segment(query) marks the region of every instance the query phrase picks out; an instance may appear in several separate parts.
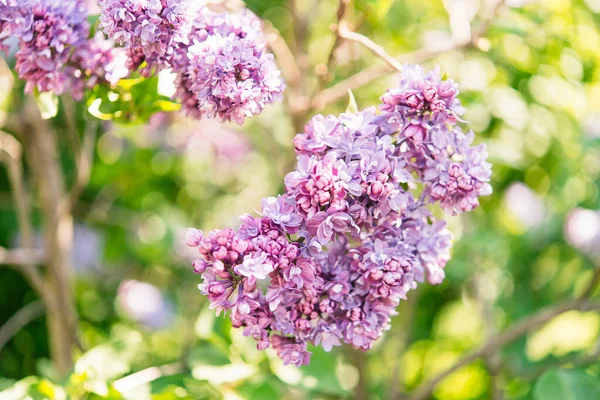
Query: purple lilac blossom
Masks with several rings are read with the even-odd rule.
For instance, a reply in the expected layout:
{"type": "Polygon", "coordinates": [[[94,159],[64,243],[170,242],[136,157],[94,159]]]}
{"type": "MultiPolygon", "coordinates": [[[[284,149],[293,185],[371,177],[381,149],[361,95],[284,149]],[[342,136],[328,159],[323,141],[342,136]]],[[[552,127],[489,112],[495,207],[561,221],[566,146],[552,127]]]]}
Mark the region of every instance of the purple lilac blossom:
{"type": "Polygon", "coordinates": [[[425,73],[420,66],[406,66],[400,78],[400,87],[388,90],[381,99],[383,104],[379,107],[382,111],[394,114],[401,122],[401,128],[398,139],[408,170],[415,172],[421,181],[425,183],[425,194],[430,200],[437,201],[447,213],[454,215],[472,210],[478,206],[478,197],[491,194],[492,189],[489,183],[491,175],[491,165],[487,161],[487,151],[485,145],[471,146],[474,136],[472,132],[464,134],[457,124],[464,110],[458,99],[458,85],[451,80],[442,78],[438,69],[425,73]]]}
{"type": "Polygon", "coordinates": [[[193,45],[189,47],[188,56],[190,62],[187,73],[191,83],[189,88],[196,96],[200,113],[209,118],[219,117],[224,120],[231,120],[241,125],[246,118],[260,113],[266,105],[279,98],[283,88],[283,83],[272,54],[267,53],[264,44],[257,44],[254,40],[247,38],[238,38],[234,33],[224,36],[217,33],[209,36],[204,42],[194,41],[193,45]]]}
{"type": "Polygon", "coordinates": [[[170,61],[179,45],[188,45],[195,15],[200,6],[191,0],[100,0],[99,4],[102,10],[100,18],[101,26],[106,34],[116,42],[126,47],[130,56],[129,68],[136,70],[144,61],[146,65],[142,71],[147,76],[151,74],[154,69],[161,69],[165,67],[170,67],[170,61]]]}
{"type": "Polygon", "coordinates": [[[10,38],[10,34],[13,29],[17,26],[15,19],[16,5],[16,0],[0,0],[0,51],[8,52],[8,46],[5,42],[10,38]]]}
{"type": "Polygon", "coordinates": [[[90,28],[87,18],[88,9],[84,2],[77,0],[24,0],[0,5],[0,23],[2,30],[0,38],[3,44],[11,38],[18,39],[18,50],[15,55],[17,72],[20,78],[26,81],[25,90],[29,94],[35,89],[40,92],[51,91],[59,95],[69,90],[76,99],[81,99],[86,88],[90,88],[99,82],[104,81],[113,84],[126,74],[123,64],[125,60],[119,50],[113,48],[112,43],[100,36],[89,38],[90,28]]]}
{"type": "Polygon", "coordinates": [[[464,112],[464,109],[457,98],[458,92],[458,85],[451,80],[443,80],[438,69],[425,73],[420,65],[405,65],[401,74],[399,87],[387,91],[381,98],[383,104],[379,107],[383,111],[397,112],[404,120],[403,135],[417,146],[431,140],[431,131],[433,127],[456,123],[464,112]]]}
{"type": "Polygon", "coordinates": [[[187,244],[199,250],[201,257],[193,263],[195,272],[202,274],[201,291],[219,312],[228,312],[234,326],[244,328],[244,335],[253,336],[261,350],[271,346],[286,364],[302,365],[309,362],[308,344],[321,346],[327,351],[344,343],[367,351],[387,330],[399,304],[420,283],[440,284],[445,278],[444,269],[450,258],[452,239],[445,222],[434,217],[430,209],[437,203],[451,215],[478,207],[478,197],[491,193],[490,179],[491,171],[484,145],[472,146],[473,133],[463,134],[457,125],[462,108],[457,98],[458,88],[452,81],[440,79],[438,71],[424,75],[419,68],[408,66],[400,88],[387,93],[380,111],[373,107],[357,113],[313,117],[294,141],[298,158],[296,169],[285,176],[285,194],[263,200],[259,219],[245,214],[238,230],[214,230],[206,237],[199,230],[190,229],[187,244]],[[416,120],[427,129],[418,137],[410,125],[416,120]],[[400,100],[394,108],[387,105],[390,96],[411,101],[400,100]]]}
{"type": "Polygon", "coordinates": [[[190,46],[180,46],[179,51],[175,54],[174,69],[177,74],[177,89],[176,97],[181,100],[183,112],[189,116],[211,118],[218,117],[223,120],[230,120],[242,124],[246,118],[260,113],[267,104],[279,99],[284,87],[283,80],[271,54],[267,52],[260,21],[254,14],[247,10],[235,14],[216,13],[203,9],[194,23],[190,46]]]}
{"type": "MultiPolygon", "coordinates": [[[[226,37],[232,34],[237,38],[242,39],[247,38],[258,44],[263,44],[265,40],[262,33],[261,21],[253,13],[246,9],[236,13],[216,13],[202,7],[194,21],[190,37],[190,44],[206,41],[210,35],[219,35],[226,37]]],[[[176,85],[177,90],[175,97],[182,103],[182,113],[194,118],[199,118],[203,115],[200,109],[200,102],[197,95],[192,89],[194,82],[189,76],[190,62],[188,55],[189,46],[180,44],[172,59],[173,71],[177,74],[176,85]]]]}
{"type": "Polygon", "coordinates": [[[101,25],[107,35],[126,48],[129,68],[136,71],[142,65],[141,73],[147,76],[166,67],[176,74],[176,92],[174,97],[181,102],[183,114],[196,118],[219,118],[225,121],[232,121],[242,124],[246,118],[260,113],[266,105],[280,99],[284,85],[272,54],[268,54],[260,20],[247,9],[234,13],[215,13],[191,0],[148,0],[144,1],[124,0],[101,0],[101,25]]]}

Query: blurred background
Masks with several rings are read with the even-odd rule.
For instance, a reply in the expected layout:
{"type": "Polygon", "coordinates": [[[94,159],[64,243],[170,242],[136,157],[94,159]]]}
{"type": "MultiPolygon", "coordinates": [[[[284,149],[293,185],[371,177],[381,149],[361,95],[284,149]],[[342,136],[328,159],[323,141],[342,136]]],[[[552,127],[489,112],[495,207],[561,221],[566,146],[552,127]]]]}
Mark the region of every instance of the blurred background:
{"type": "MultiPolygon", "coordinates": [[[[156,113],[146,123],[128,124],[105,121],[95,147],[91,179],[73,210],[75,225],[72,259],[76,308],[81,345],[72,375],[59,378],[50,361],[45,315],[36,294],[18,271],[0,267],[0,327],[19,312],[29,318],[14,335],[0,330],[0,391],[1,399],[44,398],[135,399],[277,399],[398,398],[423,384],[499,331],[536,312],[579,295],[589,283],[600,258],[600,0],[489,1],[481,0],[352,0],[347,14],[350,27],[383,46],[390,55],[408,54],[406,61],[422,61],[427,68],[438,66],[461,86],[461,98],[477,143],[487,143],[493,168],[493,195],[483,199],[479,210],[448,221],[456,242],[443,285],[420,285],[400,307],[390,329],[372,350],[364,354],[337,348],[329,354],[315,348],[310,366],[285,368],[272,351],[259,352],[251,338],[244,338],[224,317],[216,317],[195,286],[201,281],[189,265],[194,256],[182,243],[186,227],[193,226],[204,230],[238,226],[238,216],[259,208],[261,198],[283,192],[283,176],[295,165],[292,137],[315,112],[340,113],[348,105],[347,91],[323,91],[368,68],[371,74],[366,85],[352,88],[360,108],[377,105],[379,96],[395,84],[395,76],[371,52],[354,42],[339,40],[328,63],[329,52],[336,41],[330,27],[337,19],[337,0],[249,0],[245,4],[282,35],[296,61],[300,80],[288,81],[287,98],[241,126],[190,120],[172,114],[156,113]],[[456,46],[466,34],[474,42],[456,46]]],[[[600,314],[573,310],[562,314],[485,357],[455,371],[440,382],[426,398],[450,400],[471,399],[600,399],[600,314]],[[562,397],[570,383],[579,388],[578,397],[562,397]]],[[[0,247],[19,247],[20,236],[6,168],[0,163],[0,247]]],[[[0,64],[0,122],[11,116],[14,100],[24,87],[10,72],[11,59],[0,64]]],[[[73,179],[67,140],[59,145],[67,178],[73,179]]],[[[53,123],[61,136],[65,119],[61,110],[53,123]]],[[[39,226],[39,211],[34,203],[34,225],[39,226]]],[[[273,35],[274,52],[280,44],[273,35]]],[[[36,244],[44,246],[40,232],[36,244]]]]}

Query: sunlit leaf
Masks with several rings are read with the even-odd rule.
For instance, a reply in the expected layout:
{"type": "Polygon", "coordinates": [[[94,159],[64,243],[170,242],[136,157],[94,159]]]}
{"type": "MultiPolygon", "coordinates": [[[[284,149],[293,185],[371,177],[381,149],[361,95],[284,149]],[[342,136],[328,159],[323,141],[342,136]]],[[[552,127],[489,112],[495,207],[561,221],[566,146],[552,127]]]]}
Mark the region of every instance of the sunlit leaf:
{"type": "Polygon", "coordinates": [[[534,400],[588,400],[600,398],[600,378],[592,376],[580,370],[556,369],[551,369],[539,378],[534,387],[534,400]]]}
{"type": "Polygon", "coordinates": [[[144,78],[141,76],[137,78],[123,79],[119,80],[119,81],[117,85],[118,86],[126,90],[131,90],[132,87],[144,81],[144,78]]]}
{"type": "Polygon", "coordinates": [[[102,104],[102,99],[98,98],[97,100],[96,98],[88,108],[88,112],[93,116],[99,119],[104,120],[110,120],[114,118],[115,117],[111,114],[104,113],[100,111],[100,108],[102,104]]]}
{"type": "Polygon", "coordinates": [[[351,89],[348,89],[349,102],[347,106],[346,111],[348,113],[357,113],[359,110],[355,97],[351,89]]]}
{"type": "Polygon", "coordinates": [[[379,19],[383,19],[386,15],[390,9],[393,3],[393,0],[378,0],[376,4],[377,16],[379,19]]]}
{"type": "Polygon", "coordinates": [[[58,111],[58,97],[52,92],[42,92],[35,96],[37,106],[43,119],[48,119],[52,118],[56,116],[58,111]]]}
{"type": "Polygon", "coordinates": [[[254,389],[249,396],[249,400],[255,400],[272,399],[281,398],[281,392],[273,385],[269,383],[263,383],[263,384],[254,389]]]}
{"type": "Polygon", "coordinates": [[[165,112],[169,112],[178,111],[181,107],[182,106],[178,103],[166,100],[161,99],[156,101],[155,101],[154,105],[161,111],[165,112]]]}
{"type": "Polygon", "coordinates": [[[17,382],[8,388],[0,392],[0,400],[11,400],[20,399],[26,396],[31,387],[36,384],[41,380],[36,377],[28,377],[17,382]]]}
{"type": "Polygon", "coordinates": [[[336,372],[337,361],[334,354],[330,352],[326,352],[320,347],[316,347],[312,350],[311,363],[300,368],[303,375],[302,385],[308,389],[316,390],[322,392],[340,395],[346,393],[340,384],[336,372]]]}
{"type": "Polygon", "coordinates": [[[257,371],[256,366],[245,364],[228,364],[230,365],[216,366],[207,366],[209,365],[193,367],[192,376],[196,379],[201,380],[205,380],[215,385],[220,385],[226,383],[230,383],[242,381],[255,375],[257,371]]]}

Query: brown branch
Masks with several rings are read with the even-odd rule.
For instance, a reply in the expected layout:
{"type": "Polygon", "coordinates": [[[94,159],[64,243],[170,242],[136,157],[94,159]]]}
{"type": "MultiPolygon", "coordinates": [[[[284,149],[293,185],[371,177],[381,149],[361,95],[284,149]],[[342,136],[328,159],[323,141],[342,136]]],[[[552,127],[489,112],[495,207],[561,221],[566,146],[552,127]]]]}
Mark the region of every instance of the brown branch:
{"type": "Polygon", "coordinates": [[[490,338],[481,346],[461,359],[452,366],[436,376],[420,387],[414,394],[410,396],[410,400],[423,400],[428,398],[438,384],[444,379],[454,372],[480,358],[485,357],[503,346],[513,342],[529,332],[537,328],[559,315],[572,310],[585,311],[600,310],[600,302],[596,303],[592,303],[583,298],[567,301],[563,303],[545,308],[532,316],[524,319],[501,333],[490,338]]]}
{"type": "Polygon", "coordinates": [[[326,82],[326,77],[329,72],[332,68],[335,52],[339,46],[341,42],[341,38],[339,34],[339,27],[342,22],[344,18],[346,13],[346,9],[350,1],[351,0],[339,0],[339,4],[338,9],[336,15],[336,23],[333,23],[330,28],[334,35],[334,42],[331,47],[326,58],[326,60],[322,67],[316,71],[319,76],[319,84],[316,90],[321,91],[326,82]]]}
{"type": "MultiPolygon", "coordinates": [[[[30,201],[24,180],[22,164],[22,146],[13,136],[0,130],[0,161],[3,161],[7,167],[9,180],[11,184],[13,201],[22,238],[22,244],[25,251],[34,252],[34,235],[31,220],[30,201]]],[[[33,288],[42,297],[46,300],[47,296],[43,279],[36,267],[36,263],[32,262],[25,262],[23,263],[11,263],[14,265],[21,265],[23,273],[33,288]]],[[[34,261],[32,260],[22,260],[25,261],[34,261]]]]}
{"type": "Polygon", "coordinates": [[[43,315],[45,310],[42,302],[39,300],[28,304],[23,307],[12,316],[0,329],[0,352],[9,340],[20,330],[25,326],[37,318],[43,315]]]}
{"type": "Polygon", "coordinates": [[[69,192],[65,207],[71,209],[83,190],[89,182],[93,163],[94,149],[96,138],[96,125],[93,121],[88,121],[82,142],[80,139],[74,109],[76,105],[69,96],[63,96],[62,102],[65,115],[66,135],[68,139],[76,168],[76,174],[75,181],[69,192]]]}
{"type": "MultiPolygon", "coordinates": [[[[299,69],[301,78],[307,76],[310,65],[307,48],[307,40],[310,16],[309,18],[310,11],[306,12],[301,11],[300,3],[304,3],[311,1],[311,7],[308,9],[314,11],[317,7],[317,0],[289,0],[289,8],[292,14],[293,40],[294,60],[299,69]]],[[[288,93],[288,103],[290,112],[290,116],[295,132],[301,132],[306,121],[310,105],[310,100],[306,94],[303,79],[301,79],[296,87],[288,93]]]]}
{"type": "Polygon", "coordinates": [[[72,352],[74,344],[77,344],[75,307],[72,296],[70,269],[71,271],[71,250],[73,238],[73,219],[67,201],[68,197],[58,151],[58,135],[40,115],[34,103],[28,97],[20,117],[22,137],[26,144],[27,158],[37,185],[44,225],[44,245],[47,258],[47,276],[44,285],[49,294],[45,297],[47,308],[47,318],[51,354],[60,375],[65,376],[73,366],[72,352]]]}
{"type": "MultiPolygon", "coordinates": [[[[314,97],[311,103],[312,110],[322,110],[325,106],[346,96],[349,89],[352,90],[368,84],[378,79],[395,70],[389,63],[385,65],[377,65],[371,66],[351,76],[331,87],[323,90],[314,97]]],[[[478,47],[480,38],[487,32],[493,19],[502,7],[505,0],[501,0],[497,2],[491,15],[483,19],[479,27],[473,35],[470,41],[459,43],[456,42],[431,48],[424,48],[398,56],[393,59],[395,64],[401,65],[405,63],[420,63],[427,60],[450,51],[459,50],[472,47],[478,47]]]]}
{"type": "Polygon", "coordinates": [[[358,381],[354,389],[352,398],[356,400],[369,400],[369,374],[368,372],[367,357],[364,351],[353,348],[345,348],[345,353],[347,360],[357,369],[358,375],[358,381]]]}
{"type": "Polygon", "coordinates": [[[81,142],[79,136],[77,125],[74,112],[75,104],[73,100],[70,96],[66,95],[62,97],[62,102],[63,108],[65,115],[65,119],[66,131],[71,151],[74,156],[75,154],[75,162],[78,163],[77,156],[81,151],[81,142]]]}
{"type": "Polygon", "coordinates": [[[585,299],[589,298],[594,294],[595,290],[600,282],[600,266],[597,266],[594,270],[592,277],[590,281],[579,298],[581,299],[585,299]]]}
{"type": "Polygon", "coordinates": [[[389,368],[392,374],[388,377],[387,390],[388,394],[387,398],[392,399],[396,399],[400,398],[404,388],[399,376],[401,372],[401,360],[402,354],[406,349],[411,336],[414,323],[414,315],[419,301],[420,291],[410,292],[407,300],[401,303],[398,310],[402,320],[395,332],[393,330],[386,340],[395,345],[397,350],[392,349],[388,350],[396,355],[391,368],[389,368]]]}
{"type": "Polygon", "coordinates": [[[279,63],[286,82],[289,86],[296,87],[301,84],[302,78],[302,73],[297,63],[294,55],[287,43],[282,37],[279,31],[268,21],[264,21],[264,27],[267,43],[273,52],[279,63]]]}
{"type": "MultiPolygon", "coordinates": [[[[353,75],[339,83],[318,93],[312,100],[311,107],[316,110],[321,110],[327,105],[346,96],[349,89],[352,90],[364,86],[394,70],[388,65],[374,65],[363,70],[353,75]]],[[[462,47],[466,47],[466,45],[461,46],[451,45],[430,49],[424,48],[394,58],[398,64],[411,63],[419,63],[452,50],[456,50],[462,47]]]]}
{"type": "Polygon", "coordinates": [[[26,266],[43,264],[45,262],[45,258],[42,249],[6,249],[0,246],[0,265],[9,265],[21,267],[26,267],[26,266]]]}
{"type": "MultiPolygon", "coordinates": [[[[49,283],[45,281],[37,266],[42,261],[47,262],[46,257],[42,260],[38,254],[39,250],[35,249],[33,229],[30,217],[31,213],[30,201],[24,180],[22,164],[23,149],[20,143],[11,135],[0,130],[0,160],[6,163],[12,188],[13,201],[16,211],[24,249],[5,251],[6,263],[18,267],[33,288],[43,300],[49,314],[55,316],[58,321],[66,317],[61,314],[60,297],[67,294],[61,292],[55,293],[49,283]]],[[[64,322],[57,322],[52,325],[58,327],[64,322]]],[[[65,336],[61,334],[58,340],[65,340],[65,336]]],[[[73,330],[67,337],[75,337],[73,330]]]]}
{"type": "Polygon", "coordinates": [[[270,23],[266,21],[264,23],[267,43],[280,64],[282,73],[288,88],[285,92],[287,106],[292,117],[299,120],[308,111],[310,100],[303,94],[302,79],[302,72],[298,64],[295,56],[277,29],[270,23]]]}
{"type": "Polygon", "coordinates": [[[95,123],[90,122],[91,126],[87,129],[81,146],[78,153],[76,153],[76,163],[77,173],[75,181],[69,192],[67,202],[67,207],[72,208],[84,189],[88,184],[91,176],[91,172],[93,164],[95,143],[96,143],[96,127],[95,123]]]}
{"type": "Polygon", "coordinates": [[[401,72],[403,67],[402,64],[386,52],[384,48],[365,36],[357,33],[350,30],[346,21],[342,20],[339,25],[338,33],[341,38],[359,43],[360,44],[368,49],[374,54],[383,60],[391,68],[401,72]]]}
{"type": "Polygon", "coordinates": [[[548,370],[552,368],[569,367],[576,368],[581,367],[598,362],[600,359],[600,339],[593,349],[590,353],[578,354],[560,359],[555,362],[542,366],[531,371],[523,371],[519,373],[519,377],[526,377],[526,379],[532,381],[538,378],[548,370]]]}
{"type": "MultiPolygon", "coordinates": [[[[479,305],[481,315],[485,325],[486,335],[487,339],[491,338],[498,333],[497,325],[493,313],[493,302],[485,296],[484,282],[487,280],[478,272],[474,277],[474,288],[475,296],[479,305]]],[[[485,356],[485,362],[489,371],[491,387],[491,400],[503,400],[505,396],[502,386],[503,383],[500,374],[502,365],[500,355],[496,353],[492,353],[485,356]]]]}
{"type": "Polygon", "coordinates": [[[314,96],[311,102],[311,108],[315,110],[319,111],[329,104],[343,98],[348,95],[348,89],[352,90],[363,86],[375,80],[390,70],[387,66],[378,65],[374,65],[355,74],[347,78],[343,81],[329,88],[327,88],[321,91],[314,96]]]}

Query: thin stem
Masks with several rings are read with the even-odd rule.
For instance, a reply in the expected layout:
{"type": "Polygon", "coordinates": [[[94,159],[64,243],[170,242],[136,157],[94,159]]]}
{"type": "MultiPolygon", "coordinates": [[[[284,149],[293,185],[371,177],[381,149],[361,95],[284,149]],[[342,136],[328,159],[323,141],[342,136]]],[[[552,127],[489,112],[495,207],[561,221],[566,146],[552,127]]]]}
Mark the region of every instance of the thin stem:
{"type": "Polygon", "coordinates": [[[287,85],[289,89],[285,91],[286,101],[289,111],[293,118],[299,120],[308,111],[310,100],[303,94],[302,79],[303,73],[298,64],[294,54],[277,29],[272,24],[265,22],[266,41],[273,52],[279,63],[287,85]]]}
{"type": "Polygon", "coordinates": [[[293,38],[293,46],[295,62],[300,72],[301,79],[296,87],[294,87],[288,98],[291,119],[295,132],[301,132],[306,121],[310,105],[310,100],[306,95],[304,81],[302,78],[307,76],[310,65],[307,52],[307,38],[309,23],[309,18],[308,13],[300,10],[299,4],[306,4],[307,1],[311,1],[311,6],[309,9],[316,9],[317,3],[315,0],[289,0],[289,8],[292,14],[293,38]]]}
{"type": "MultiPolygon", "coordinates": [[[[81,142],[79,136],[77,125],[75,118],[75,114],[74,110],[75,106],[73,99],[68,96],[62,96],[62,102],[63,108],[65,115],[65,119],[66,131],[70,147],[72,154],[76,155],[81,152],[81,142]]],[[[75,161],[78,168],[78,160],[75,156],[75,161]]]]}
{"type": "MultiPolygon", "coordinates": [[[[498,330],[494,319],[493,310],[493,304],[491,300],[485,296],[486,291],[484,287],[485,278],[478,272],[474,277],[474,290],[477,302],[480,306],[480,312],[485,325],[486,335],[487,338],[491,338],[496,335],[498,330]]],[[[485,356],[485,362],[488,368],[490,376],[491,390],[492,400],[504,400],[504,394],[502,386],[502,377],[500,376],[501,368],[501,364],[500,355],[496,353],[492,353],[485,356]]]]}
{"type": "MultiPolygon", "coordinates": [[[[313,97],[311,104],[311,108],[315,110],[321,110],[329,104],[345,97],[349,89],[353,90],[368,84],[376,80],[397,69],[388,64],[384,65],[375,65],[367,68],[351,76],[331,87],[323,90],[313,97]]],[[[398,56],[393,58],[395,65],[401,65],[405,63],[420,63],[427,60],[450,51],[459,50],[467,48],[479,46],[479,40],[489,29],[493,20],[504,4],[504,0],[500,0],[496,4],[491,15],[483,19],[480,26],[472,36],[471,41],[445,44],[432,48],[424,48],[398,56]]]]}
{"type": "Polygon", "coordinates": [[[467,355],[452,366],[436,376],[420,387],[410,398],[413,400],[423,400],[429,397],[437,385],[445,378],[454,372],[480,358],[484,358],[501,347],[505,345],[513,342],[530,331],[539,327],[562,313],[573,310],[585,311],[600,310],[600,302],[590,302],[587,296],[592,294],[598,282],[593,278],[585,290],[583,295],[576,299],[569,300],[546,308],[531,316],[522,320],[504,331],[487,339],[487,341],[477,349],[467,355]]]}
{"type": "MultiPolygon", "coordinates": [[[[329,104],[345,97],[349,89],[353,90],[368,84],[395,70],[387,64],[385,65],[374,65],[363,70],[353,75],[339,83],[318,93],[312,100],[311,107],[316,110],[320,110],[329,104]]],[[[468,44],[459,46],[453,45],[444,45],[431,49],[424,48],[396,57],[395,60],[399,65],[406,63],[420,63],[434,57],[453,50],[457,50],[468,46],[468,44]]]]}
{"type": "Polygon", "coordinates": [[[346,349],[346,354],[351,364],[357,368],[359,375],[359,379],[357,384],[354,390],[354,394],[353,398],[357,400],[369,400],[369,388],[368,381],[369,383],[367,359],[366,354],[362,351],[357,349],[351,348],[346,349]]]}
{"type": "Polygon", "coordinates": [[[78,344],[76,332],[76,319],[71,287],[71,267],[70,263],[73,238],[73,219],[70,211],[63,173],[58,153],[58,136],[41,117],[34,102],[26,101],[21,118],[23,137],[27,145],[24,147],[27,151],[32,174],[36,179],[44,225],[44,243],[47,259],[47,278],[44,283],[47,290],[47,311],[51,353],[59,374],[65,376],[72,367],[73,359],[72,350],[74,344],[78,344]]]}
{"type": "Polygon", "coordinates": [[[401,63],[386,52],[384,48],[365,36],[352,31],[348,27],[347,22],[344,20],[340,22],[338,32],[339,36],[344,39],[353,41],[358,43],[370,50],[373,53],[384,61],[391,68],[401,72],[403,67],[401,63]]]}
{"type": "MultiPolygon", "coordinates": [[[[34,251],[34,238],[33,229],[31,221],[30,202],[23,175],[22,160],[22,146],[13,136],[0,130],[0,160],[6,164],[9,178],[12,188],[13,203],[16,210],[18,222],[22,238],[22,244],[25,251],[34,251]]],[[[36,267],[36,263],[32,262],[16,263],[12,262],[13,265],[21,265],[23,272],[33,288],[42,297],[46,300],[48,296],[45,289],[43,279],[36,267]]],[[[33,260],[23,260],[26,261],[35,261],[33,260]]]]}
{"type": "Polygon", "coordinates": [[[414,321],[414,316],[419,299],[420,291],[410,292],[407,300],[401,303],[398,313],[402,316],[402,320],[395,332],[395,334],[390,336],[387,340],[397,348],[395,352],[393,348],[389,351],[397,355],[394,358],[391,370],[391,374],[388,378],[387,390],[388,394],[387,399],[395,399],[399,398],[404,389],[400,377],[401,371],[401,360],[403,352],[405,351],[411,335],[414,321]]]}
{"type": "Polygon", "coordinates": [[[28,324],[43,315],[45,310],[43,303],[39,300],[28,304],[23,307],[12,316],[0,329],[0,352],[12,337],[28,324]]]}
{"type": "Polygon", "coordinates": [[[339,4],[338,9],[336,14],[337,18],[337,22],[331,25],[331,29],[334,34],[334,42],[331,47],[328,53],[326,60],[324,64],[322,64],[326,67],[321,70],[323,71],[318,72],[319,76],[319,84],[317,90],[321,91],[325,84],[326,76],[330,70],[331,71],[334,59],[335,52],[339,46],[341,42],[341,38],[339,34],[339,27],[343,20],[345,16],[347,7],[351,0],[339,0],[339,4]]]}
{"type": "Polygon", "coordinates": [[[95,123],[90,123],[90,125],[86,130],[83,142],[76,157],[77,176],[75,182],[70,190],[67,201],[68,203],[67,207],[71,210],[84,188],[88,185],[91,176],[92,164],[93,166],[94,151],[97,135],[95,123]]]}
{"type": "Polygon", "coordinates": [[[600,359],[600,337],[594,348],[590,353],[584,354],[578,354],[560,359],[555,362],[545,365],[535,369],[531,372],[527,371],[521,372],[518,376],[525,376],[530,381],[535,380],[548,370],[552,368],[567,366],[575,368],[584,366],[595,363],[600,359]]]}
{"type": "Polygon", "coordinates": [[[6,249],[0,246],[0,265],[10,265],[19,267],[19,271],[23,267],[42,264],[45,262],[44,252],[40,249],[6,249]]]}
{"type": "Polygon", "coordinates": [[[592,277],[590,281],[583,292],[580,296],[579,298],[582,299],[586,299],[591,297],[600,283],[600,265],[594,269],[594,271],[592,277]]]}
{"type": "Polygon", "coordinates": [[[302,73],[296,61],[294,54],[289,47],[286,42],[282,37],[279,31],[269,22],[265,21],[264,23],[267,43],[280,64],[282,73],[285,78],[286,84],[293,87],[297,87],[302,82],[302,73]]]}

